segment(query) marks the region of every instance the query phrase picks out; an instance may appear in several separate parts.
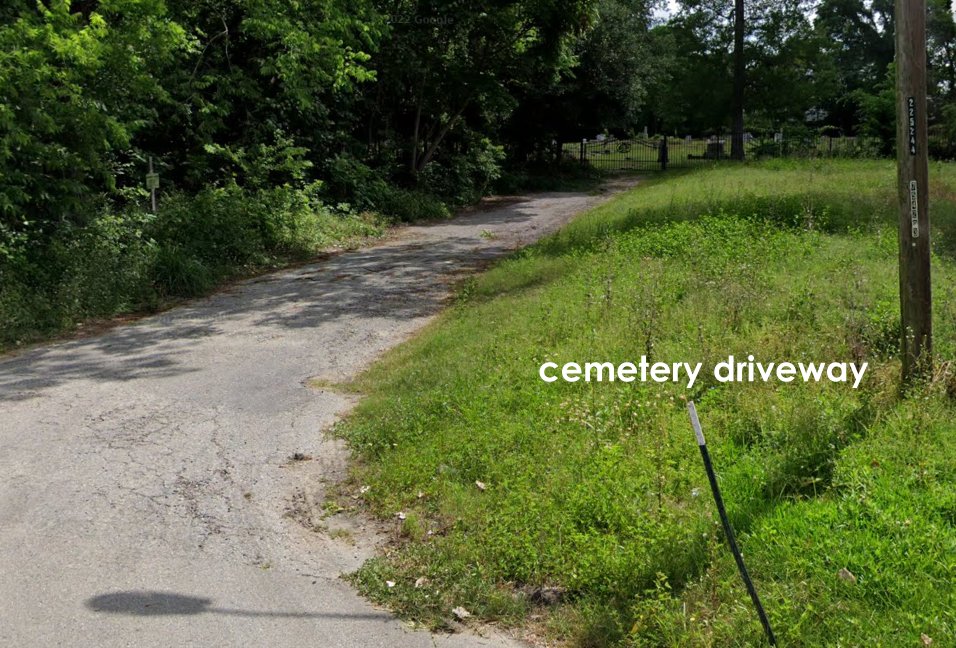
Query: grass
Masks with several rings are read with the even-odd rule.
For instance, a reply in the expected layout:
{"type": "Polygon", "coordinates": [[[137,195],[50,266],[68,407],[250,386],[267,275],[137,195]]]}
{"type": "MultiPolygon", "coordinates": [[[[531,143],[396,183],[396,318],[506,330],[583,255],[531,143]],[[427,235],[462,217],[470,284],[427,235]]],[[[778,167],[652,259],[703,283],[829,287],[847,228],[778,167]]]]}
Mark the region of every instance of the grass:
{"type": "Polygon", "coordinates": [[[920,646],[924,634],[939,645],[956,645],[956,387],[948,361],[956,355],[955,165],[932,166],[937,378],[902,400],[899,394],[897,260],[894,165],[880,161],[810,161],[749,164],[658,176],[467,283],[454,307],[418,337],[397,349],[356,382],[367,397],[340,430],[358,454],[352,484],[370,510],[394,526],[395,544],[388,553],[367,563],[352,579],[368,596],[418,623],[443,628],[459,605],[478,618],[509,626],[533,622],[535,632],[558,644],[576,646],[761,646],[761,631],[721,535],[684,406],[685,397],[696,399],[740,544],[781,643],[786,646],[920,646]],[[831,384],[727,384],[700,379],[693,390],[669,384],[544,384],[536,375],[543,361],[625,361],[649,354],[658,361],[704,361],[704,376],[720,359],[751,354],[764,361],[868,361],[871,366],[859,390],[831,384]],[[567,591],[560,603],[542,610],[527,593],[542,585],[567,591]]]}
{"type": "MultiPolygon", "coordinates": [[[[877,157],[879,148],[878,142],[870,138],[842,137],[829,138],[816,136],[808,140],[790,135],[785,142],[777,143],[772,139],[753,139],[745,142],[745,153],[748,158],[773,157],[877,157]]],[[[605,171],[637,170],[650,171],[659,169],[659,138],[638,138],[621,140],[609,138],[603,141],[591,140],[584,144],[584,155],[589,167],[596,170],[605,171]]],[[[716,137],[699,139],[680,137],[668,137],[669,162],[670,168],[705,167],[730,159],[731,139],[730,134],[722,134],[719,139],[720,143],[718,148],[716,137]]],[[[581,142],[562,144],[562,154],[566,160],[578,162],[581,156],[581,142]]]]}

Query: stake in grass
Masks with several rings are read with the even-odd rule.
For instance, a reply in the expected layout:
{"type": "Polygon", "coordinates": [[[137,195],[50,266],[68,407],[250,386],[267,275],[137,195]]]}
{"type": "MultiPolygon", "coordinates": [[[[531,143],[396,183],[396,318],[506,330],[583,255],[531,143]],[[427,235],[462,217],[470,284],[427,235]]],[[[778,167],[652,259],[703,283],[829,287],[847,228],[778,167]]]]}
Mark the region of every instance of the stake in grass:
{"type": "Polygon", "coordinates": [[[738,568],[765,632],[770,646],[777,646],[776,641],[771,627],[737,545],[733,531],[728,518],[726,512],[710,457],[694,403],[689,400],[688,408],[691,421],[695,434],[724,531],[738,568]]]}

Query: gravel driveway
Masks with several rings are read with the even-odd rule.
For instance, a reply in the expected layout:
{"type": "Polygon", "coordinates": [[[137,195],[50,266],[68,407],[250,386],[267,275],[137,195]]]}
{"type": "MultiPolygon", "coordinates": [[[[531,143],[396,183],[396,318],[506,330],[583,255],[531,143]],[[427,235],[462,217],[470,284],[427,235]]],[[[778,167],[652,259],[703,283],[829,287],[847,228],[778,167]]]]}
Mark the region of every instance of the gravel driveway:
{"type": "Polygon", "coordinates": [[[514,645],[507,638],[486,633],[437,636],[411,630],[355,594],[339,576],[358,567],[374,548],[357,522],[347,522],[353,534],[316,532],[325,484],[342,477],[348,454],[321,432],[352,406],[349,397],[310,386],[310,379],[339,380],[354,376],[377,357],[423,326],[442,307],[452,279],[484,262],[557,229],[576,214],[606,199],[610,191],[599,195],[552,193],[489,206],[443,223],[402,228],[379,245],[238,284],[218,294],[97,336],[37,348],[0,361],[0,646],[201,646],[458,647],[514,645]]]}

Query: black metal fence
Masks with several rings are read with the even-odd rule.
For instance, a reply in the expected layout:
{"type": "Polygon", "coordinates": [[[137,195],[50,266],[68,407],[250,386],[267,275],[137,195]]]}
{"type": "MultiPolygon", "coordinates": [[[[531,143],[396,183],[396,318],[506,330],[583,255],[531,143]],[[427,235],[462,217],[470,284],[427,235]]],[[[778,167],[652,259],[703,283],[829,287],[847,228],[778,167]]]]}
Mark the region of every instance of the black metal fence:
{"type": "MultiPolygon", "coordinates": [[[[657,137],[622,139],[610,137],[565,144],[561,147],[561,155],[568,160],[576,160],[581,164],[608,171],[627,170],[649,170],[667,168],[683,168],[731,159],[731,137],[727,135],[707,138],[680,137],[657,137]]],[[[880,152],[880,142],[877,138],[815,136],[787,137],[783,134],[760,138],[745,134],[743,138],[745,158],[788,157],[878,157],[880,152]]]]}

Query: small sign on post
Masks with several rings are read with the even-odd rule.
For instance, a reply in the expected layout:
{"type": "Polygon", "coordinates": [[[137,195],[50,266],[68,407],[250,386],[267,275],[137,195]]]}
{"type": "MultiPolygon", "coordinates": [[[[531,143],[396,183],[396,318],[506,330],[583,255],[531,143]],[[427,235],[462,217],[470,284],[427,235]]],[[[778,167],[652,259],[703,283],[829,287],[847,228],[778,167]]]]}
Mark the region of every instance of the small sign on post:
{"type": "Polygon", "coordinates": [[[153,165],[153,159],[151,155],[149,158],[149,169],[146,178],[146,187],[151,191],[151,205],[153,214],[157,212],[157,200],[156,191],[159,187],[159,174],[154,172],[153,165]]]}

